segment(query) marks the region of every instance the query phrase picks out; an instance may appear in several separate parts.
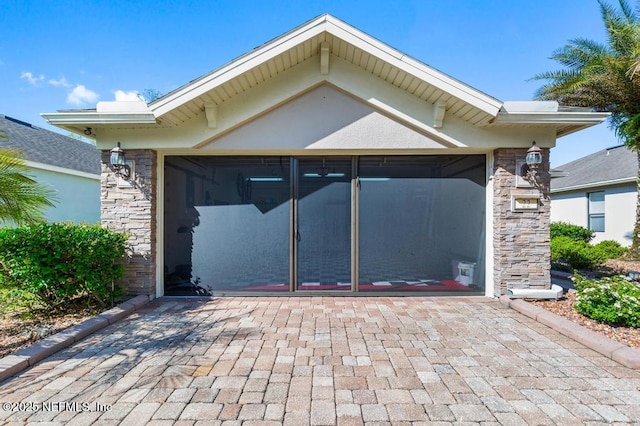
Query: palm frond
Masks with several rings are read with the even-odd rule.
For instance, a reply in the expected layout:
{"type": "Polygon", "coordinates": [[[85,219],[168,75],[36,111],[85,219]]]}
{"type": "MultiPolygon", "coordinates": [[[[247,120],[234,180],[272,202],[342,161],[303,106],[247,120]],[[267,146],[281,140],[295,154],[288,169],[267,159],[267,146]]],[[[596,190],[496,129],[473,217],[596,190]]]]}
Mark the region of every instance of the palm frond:
{"type": "Polygon", "coordinates": [[[626,145],[631,149],[635,151],[640,151],[640,113],[632,115],[624,114],[618,114],[612,117],[611,123],[615,125],[614,129],[617,135],[620,139],[624,140],[626,145]]]}
{"type": "Polygon", "coordinates": [[[36,222],[43,219],[42,211],[45,207],[54,206],[55,199],[53,191],[45,185],[39,183],[25,173],[29,171],[19,152],[15,150],[0,149],[0,221],[11,222],[19,225],[36,222]]]}
{"type": "Polygon", "coordinates": [[[599,0],[602,18],[607,32],[608,43],[614,51],[620,54],[629,54],[637,43],[637,32],[639,21],[637,14],[626,0],[619,0],[619,10],[611,5],[601,0],[599,0]]]}
{"type": "Polygon", "coordinates": [[[578,69],[586,65],[595,61],[602,61],[604,57],[608,54],[607,50],[605,46],[598,46],[596,42],[595,44],[590,46],[586,46],[586,40],[572,40],[573,43],[556,50],[552,54],[550,58],[568,68],[573,69],[578,69]]]}

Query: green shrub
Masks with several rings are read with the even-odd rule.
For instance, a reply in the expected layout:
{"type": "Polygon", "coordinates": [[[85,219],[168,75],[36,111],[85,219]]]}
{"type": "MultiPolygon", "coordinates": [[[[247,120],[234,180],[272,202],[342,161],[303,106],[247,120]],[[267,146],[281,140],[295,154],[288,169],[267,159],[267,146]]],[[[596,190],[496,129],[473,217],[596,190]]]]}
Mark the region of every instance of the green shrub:
{"type": "Polygon", "coordinates": [[[606,277],[599,280],[589,280],[577,274],[574,277],[577,293],[575,307],[576,311],[592,319],[609,324],[634,327],[640,327],[640,287],[625,276],[606,277]]]}
{"type": "Polygon", "coordinates": [[[618,242],[610,240],[606,240],[594,245],[588,244],[594,234],[591,230],[574,225],[559,222],[551,224],[551,233],[552,237],[550,243],[552,267],[560,265],[565,269],[573,268],[578,269],[592,269],[603,264],[606,260],[619,257],[626,253],[627,249],[621,246],[618,242]]]}
{"type": "Polygon", "coordinates": [[[586,228],[580,226],[567,223],[563,222],[555,222],[550,224],[550,238],[553,239],[557,237],[567,237],[575,241],[582,241],[588,244],[594,237],[594,232],[586,228]]]}
{"type": "Polygon", "coordinates": [[[113,295],[111,288],[112,282],[122,277],[123,266],[115,264],[116,260],[122,258],[125,252],[126,236],[102,228],[98,226],[85,224],[76,225],[65,223],[39,224],[18,228],[6,228],[0,230],[0,272],[3,276],[3,286],[10,288],[15,295],[24,299],[35,297],[38,303],[50,309],[80,296],[87,297],[105,306],[113,295]]]}
{"type": "Polygon", "coordinates": [[[593,248],[597,253],[598,256],[604,258],[605,261],[609,259],[613,259],[618,258],[625,254],[629,250],[616,241],[610,240],[604,240],[594,245],[593,248]]]}
{"type": "Polygon", "coordinates": [[[552,239],[550,245],[552,262],[565,263],[576,269],[591,269],[604,262],[604,258],[600,257],[600,253],[595,251],[591,245],[583,241],[575,240],[566,236],[559,236],[552,239]]]}

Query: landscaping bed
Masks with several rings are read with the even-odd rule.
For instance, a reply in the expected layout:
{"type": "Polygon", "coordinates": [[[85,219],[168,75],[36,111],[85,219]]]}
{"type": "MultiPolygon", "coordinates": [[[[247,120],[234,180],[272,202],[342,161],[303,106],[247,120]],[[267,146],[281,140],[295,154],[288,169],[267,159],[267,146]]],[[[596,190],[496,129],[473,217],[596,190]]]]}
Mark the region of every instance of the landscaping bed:
{"type": "Polygon", "coordinates": [[[43,338],[61,331],[69,327],[80,323],[100,313],[102,309],[73,306],[69,306],[65,311],[59,311],[54,314],[38,313],[31,313],[31,314],[11,312],[0,314],[0,358],[1,358],[27,346],[43,338]]]}
{"type": "MultiPolygon", "coordinates": [[[[640,349],[640,328],[619,326],[613,326],[596,321],[585,316],[577,312],[574,307],[576,292],[571,290],[565,295],[566,297],[557,301],[550,301],[530,300],[529,302],[567,319],[593,331],[602,334],[611,339],[628,346],[640,349]]],[[[581,270],[576,272],[590,279],[597,279],[604,276],[621,275],[628,275],[631,271],[640,272],[640,261],[627,261],[619,259],[609,259],[600,266],[592,270],[581,270]]]]}
{"type": "Polygon", "coordinates": [[[0,228],[0,358],[48,336],[80,323],[109,309],[122,295],[122,290],[112,285],[122,277],[124,270],[121,260],[126,254],[127,235],[102,228],[98,225],[84,224],[38,222],[16,228],[10,227],[0,228]]]}
{"type": "Polygon", "coordinates": [[[0,317],[0,358],[10,354],[31,344],[49,335],[54,334],[79,323],[93,316],[94,315],[80,313],[62,315],[60,316],[44,316],[40,317],[36,316],[26,319],[16,318],[12,318],[8,315],[0,317]]]}
{"type": "Polygon", "coordinates": [[[564,298],[557,301],[551,301],[527,300],[530,302],[554,314],[565,318],[597,333],[602,334],[611,339],[625,345],[640,349],[640,329],[631,327],[616,327],[600,323],[585,316],[575,311],[573,306],[575,301],[575,291],[569,291],[564,298]]]}

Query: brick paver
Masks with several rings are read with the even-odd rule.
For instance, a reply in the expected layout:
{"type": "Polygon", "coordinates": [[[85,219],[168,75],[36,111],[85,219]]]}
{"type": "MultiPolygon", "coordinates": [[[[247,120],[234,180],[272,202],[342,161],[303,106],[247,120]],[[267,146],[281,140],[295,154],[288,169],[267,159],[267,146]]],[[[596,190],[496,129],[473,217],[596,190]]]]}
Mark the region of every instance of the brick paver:
{"type": "Polygon", "coordinates": [[[240,298],[206,299],[159,299],[141,308],[138,312],[90,335],[0,384],[0,423],[45,422],[49,424],[201,424],[348,425],[461,423],[468,422],[520,425],[531,424],[640,423],[640,372],[626,367],[493,300],[484,298],[418,298],[360,297],[240,298]]]}

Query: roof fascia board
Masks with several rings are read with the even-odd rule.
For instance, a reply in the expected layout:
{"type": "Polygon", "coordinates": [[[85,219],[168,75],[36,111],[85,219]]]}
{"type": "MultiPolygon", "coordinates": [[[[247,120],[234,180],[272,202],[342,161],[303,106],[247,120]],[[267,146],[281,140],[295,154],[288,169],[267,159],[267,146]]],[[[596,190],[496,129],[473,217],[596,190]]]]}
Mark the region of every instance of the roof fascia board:
{"type": "Polygon", "coordinates": [[[252,52],[235,60],[219,69],[188,84],[182,88],[150,105],[154,113],[159,117],[185,102],[192,100],[214,88],[291,49],[303,42],[325,31],[349,43],[434,86],[496,117],[503,103],[424,64],[410,58],[400,52],[369,36],[349,25],[330,16],[325,15],[274,40],[252,52]]]}
{"type": "Polygon", "coordinates": [[[555,189],[551,189],[551,193],[560,193],[573,191],[585,189],[594,189],[600,187],[626,183],[636,183],[638,177],[627,177],[629,178],[614,179],[614,180],[595,182],[592,183],[559,188],[555,189]]]}
{"type": "Polygon", "coordinates": [[[153,113],[100,113],[96,111],[89,111],[85,112],[70,112],[44,113],[40,114],[48,123],[57,126],[80,124],[157,124],[157,121],[153,113]]]}
{"type": "Polygon", "coordinates": [[[485,94],[438,71],[433,68],[406,55],[346,24],[342,23],[331,22],[332,27],[329,32],[335,36],[381,59],[402,70],[423,80],[427,83],[436,87],[488,113],[495,117],[504,103],[485,94]]]}
{"type": "Polygon", "coordinates": [[[509,113],[502,110],[494,120],[494,124],[543,124],[566,125],[574,124],[594,125],[601,123],[609,117],[610,113],[598,112],[525,112],[509,113]]]}
{"type": "Polygon", "coordinates": [[[220,85],[279,55],[300,44],[299,38],[309,39],[325,31],[324,18],[311,23],[269,43],[248,54],[237,59],[209,74],[197,79],[171,94],[149,106],[158,118],[181,104],[190,101],[220,85]]]}

